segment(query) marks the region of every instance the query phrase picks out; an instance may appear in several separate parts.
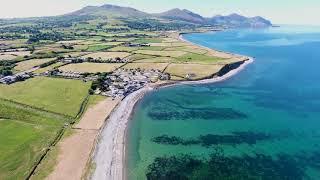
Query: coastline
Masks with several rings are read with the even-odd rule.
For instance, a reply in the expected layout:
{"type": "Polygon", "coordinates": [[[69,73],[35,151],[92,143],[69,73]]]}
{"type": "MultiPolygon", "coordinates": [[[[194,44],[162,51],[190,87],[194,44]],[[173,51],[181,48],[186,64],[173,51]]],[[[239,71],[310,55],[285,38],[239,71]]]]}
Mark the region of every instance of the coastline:
{"type": "MultiPolygon", "coordinates": [[[[238,54],[224,51],[210,48],[205,46],[194,43],[189,41],[184,38],[183,39],[183,35],[189,34],[193,34],[191,33],[179,33],[178,35],[178,39],[183,42],[185,42],[191,44],[191,45],[200,47],[209,51],[213,51],[219,53],[225,54],[235,58],[242,58],[251,59],[249,58],[253,59],[254,58],[243,55],[238,54]]],[[[198,32],[193,32],[193,33],[197,33],[198,32]]]]}
{"type": "MultiPolygon", "coordinates": [[[[245,56],[229,53],[224,52],[222,53],[228,54],[234,57],[241,57],[246,59],[236,68],[229,71],[225,74],[221,76],[216,76],[212,78],[203,80],[195,81],[169,82],[160,83],[156,84],[151,84],[127,96],[113,111],[106,122],[100,133],[93,156],[93,161],[95,165],[95,169],[93,173],[90,178],[94,180],[106,179],[111,180],[117,180],[126,179],[125,169],[126,169],[125,165],[126,147],[126,137],[128,125],[135,106],[144,96],[147,93],[157,89],[176,85],[191,84],[204,84],[220,82],[228,79],[235,75],[244,69],[247,65],[251,64],[254,60],[253,58],[245,56]]],[[[191,44],[196,46],[215,51],[215,50],[192,43],[184,39],[180,33],[179,38],[180,40],[191,44]]],[[[221,52],[223,51],[216,51],[221,52]]]]}

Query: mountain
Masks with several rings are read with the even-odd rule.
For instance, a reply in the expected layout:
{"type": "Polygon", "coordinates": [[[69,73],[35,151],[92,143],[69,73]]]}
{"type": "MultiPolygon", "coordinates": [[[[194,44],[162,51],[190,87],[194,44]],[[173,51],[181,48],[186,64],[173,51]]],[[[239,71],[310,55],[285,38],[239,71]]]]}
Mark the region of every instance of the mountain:
{"type": "Polygon", "coordinates": [[[113,5],[105,4],[107,5],[99,6],[88,6],[81,9],[72,13],[66,15],[81,16],[96,16],[115,17],[137,17],[141,18],[150,16],[149,14],[138,10],[133,8],[128,7],[124,7],[113,5]]]}
{"type": "Polygon", "coordinates": [[[201,25],[224,25],[230,27],[246,27],[261,28],[268,27],[272,26],[271,22],[259,16],[250,18],[237,14],[231,14],[227,16],[222,16],[220,15],[209,18],[202,17],[201,15],[197,14],[185,9],[180,9],[176,8],[162,13],[152,14],[146,13],[133,8],[106,4],[102,6],[88,6],[83,8],[79,10],[65,15],[74,16],[86,16],[109,17],[137,18],[146,19],[155,18],[169,20],[183,21],[183,22],[196,24],[201,25]]]}
{"type": "Polygon", "coordinates": [[[231,14],[227,16],[222,16],[220,15],[209,18],[207,20],[209,24],[217,24],[229,26],[234,27],[244,27],[261,28],[268,27],[272,26],[272,23],[269,21],[263,18],[258,16],[250,18],[236,14],[231,14]]]}
{"type": "Polygon", "coordinates": [[[194,23],[199,24],[205,24],[206,22],[205,18],[188,10],[184,9],[183,10],[176,8],[162,13],[156,14],[155,15],[155,16],[166,19],[177,20],[194,23]]]}

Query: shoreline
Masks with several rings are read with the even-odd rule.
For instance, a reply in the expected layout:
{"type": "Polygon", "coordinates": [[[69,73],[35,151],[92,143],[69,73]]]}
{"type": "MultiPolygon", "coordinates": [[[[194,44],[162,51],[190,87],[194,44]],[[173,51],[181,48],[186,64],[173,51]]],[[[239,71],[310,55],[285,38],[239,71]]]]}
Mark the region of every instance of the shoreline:
{"type": "MultiPolygon", "coordinates": [[[[219,53],[221,53],[232,56],[232,57],[241,58],[253,59],[255,58],[247,56],[234,53],[224,51],[210,48],[202,45],[197,44],[187,40],[184,37],[183,39],[183,35],[196,33],[198,32],[194,32],[190,33],[180,33],[178,34],[178,38],[179,40],[190,44],[196,46],[200,47],[209,51],[215,51],[219,53]]],[[[199,33],[201,33],[200,31],[199,33]]]]}
{"type": "MultiPolygon", "coordinates": [[[[145,94],[161,88],[179,85],[200,84],[204,84],[220,82],[228,79],[232,77],[241,71],[246,68],[246,66],[252,63],[254,59],[250,57],[223,52],[230,55],[238,57],[246,57],[246,60],[236,68],[229,71],[222,76],[218,76],[208,79],[195,81],[170,82],[155,84],[150,84],[139,90],[134,92],[123,99],[118,106],[114,109],[103,127],[100,132],[98,137],[98,141],[94,150],[93,158],[92,158],[95,165],[95,170],[89,178],[95,180],[105,179],[112,180],[119,180],[126,179],[126,136],[128,128],[128,124],[131,118],[134,109],[137,103],[143,98],[145,94]]],[[[193,45],[212,50],[212,49],[195,44],[183,39],[181,34],[179,34],[179,40],[189,43],[193,45]]]]}

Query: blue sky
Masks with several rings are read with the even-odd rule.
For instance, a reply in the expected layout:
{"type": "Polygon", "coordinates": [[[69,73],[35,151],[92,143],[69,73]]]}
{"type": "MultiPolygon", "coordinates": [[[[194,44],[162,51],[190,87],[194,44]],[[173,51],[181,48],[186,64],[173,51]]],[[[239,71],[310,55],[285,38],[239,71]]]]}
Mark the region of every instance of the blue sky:
{"type": "Polygon", "coordinates": [[[320,25],[320,0],[0,0],[1,4],[0,9],[0,18],[21,17],[43,16],[58,15],[70,12],[81,8],[88,5],[114,4],[133,7],[148,12],[159,12],[171,9],[172,8],[183,8],[191,10],[204,16],[211,16],[221,14],[239,13],[248,16],[255,16],[257,15],[265,17],[269,19],[274,23],[279,24],[311,24],[320,25]]]}

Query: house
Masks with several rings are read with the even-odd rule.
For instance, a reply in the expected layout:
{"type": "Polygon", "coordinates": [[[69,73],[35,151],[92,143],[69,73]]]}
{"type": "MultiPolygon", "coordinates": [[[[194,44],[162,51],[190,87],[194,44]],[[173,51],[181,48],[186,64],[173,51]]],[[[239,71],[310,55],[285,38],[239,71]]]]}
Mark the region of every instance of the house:
{"type": "Polygon", "coordinates": [[[124,46],[129,47],[150,47],[150,44],[144,43],[133,43],[129,42],[129,43],[124,44],[124,46]]]}
{"type": "Polygon", "coordinates": [[[191,79],[196,77],[196,74],[192,73],[190,73],[186,75],[186,79],[191,79]]]}
{"type": "Polygon", "coordinates": [[[14,76],[8,76],[4,77],[0,79],[0,83],[7,84],[11,84],[15,82],[16,81],[16,77],[14,76]]]}
{"type": "Polygon", "coordinates": [[[14,83],[18,81],[25,81],[23,80],[28,79],[32,77],[32,74],[26,73],[20,73],[15,75],[9,76],[7,76],[0,79],[0,83],[9,85],[10,84],[14,83]]]}

